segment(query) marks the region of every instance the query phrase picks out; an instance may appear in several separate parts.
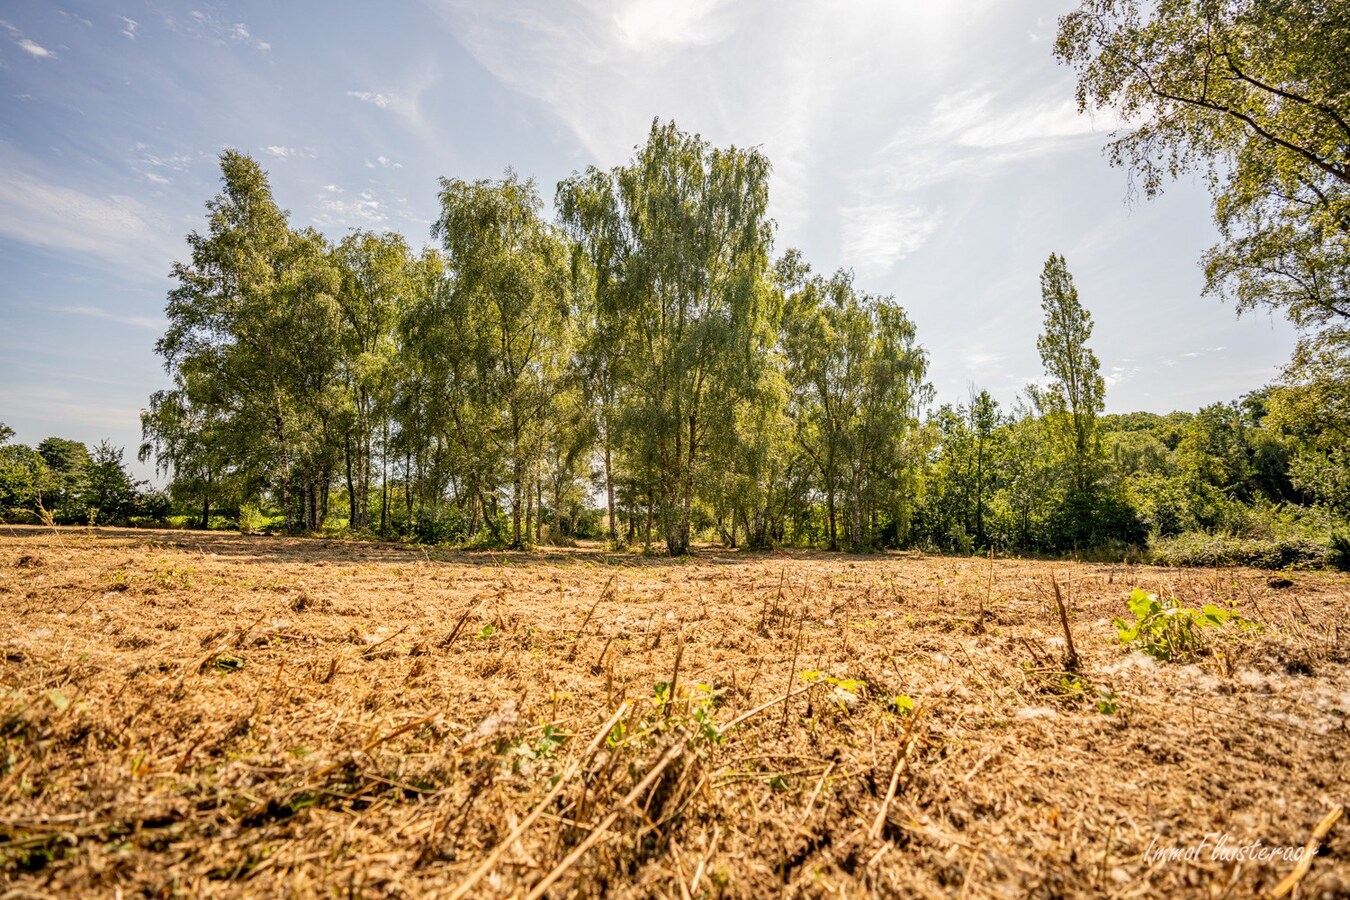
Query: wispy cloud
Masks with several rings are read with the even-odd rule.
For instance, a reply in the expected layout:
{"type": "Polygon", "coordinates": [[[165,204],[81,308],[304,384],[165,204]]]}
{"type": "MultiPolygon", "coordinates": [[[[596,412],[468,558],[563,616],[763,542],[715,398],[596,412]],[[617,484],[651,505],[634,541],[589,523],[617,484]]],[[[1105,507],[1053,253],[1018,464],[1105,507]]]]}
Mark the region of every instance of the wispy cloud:
{"type": "Polygon", "coordinates": [[[382,109],[387,108],[399,101],[397,95],[379,92],[367,91],[348,91],[347,96],[355,98],[364,102],[372,104],[382,109]]]}
{"type": "Polygon", "coordinates": [[[882,203],[849,207],[840,211],[842,252],[858,274],[865,277],[878,276],[890,270],[896,262],[912,254],[924,245],[942,223],[942,210],[907,204],[890,205],[882,203]]]}
{"type": "Polygon", "coordinates": [[[78,424],[81,429],[93,426],[119,431],[126,430],[129,422],[138,422],[140,408],[103,403],[89,403],[89,392],[51,385],[31,385],[6,400],[6,415],[28,423],[29,427],[37,425],[60,427],[65,434],[69,434],[72,424],[78,424]]]}
{"type": "Polygon", "coordinates": [[[384,203],[371,191],[362,191],[353,199],[345,199],[343,190],[333,185],[326,185],[317,202],[318,213],[314,218],[314,224],[323,228],[344,228],[382,226],[389,222],[388,211],[384,203]]]}
{"type": "MultiPolygon", "coordinates": [[[[271,51],[271,44],[254,36],[245,23],[224,21],[199,10],[192,10],[191,18],[202,32],[221,43],[234,42],[243,43],[259,51],[271,51]]],[[[165,23],[170,27],[176,27],[176,21],[169,17],[165,23]]]]}
{"type": "Polygon", "coordinates": [[[437,83],[437,75],[434,70],[427,68],[415,72],[408,78],[406,83],[395,90],[348,90],[345,95],[394,114],[411,130],[424,136],[428,135],[428,123],[422,109],[422,96],[437,83]]]}
{"type": "Polygon", "coordinates": [[[93,255],[142,274],[164,276],[179,249],[176,241],[168,240],[154,213],[139,200],[123,195],[96,196],[53,181],[51,176],[13,161],[0,158],[8,173],[0,182],[0,234],[27,245],[82,255],[93,255]]]}
{"type": "Polygon", "coordinates": [[[404,168],[402,164],[394,161],[388,157],[383,155],[378,155],[374,161],[367,160],[365,163],[365,168],[390,168],[399,169],[404,168]]]}
{"type": "Polygon", "coordinates": [[[157,332],[163,332],[167,326],[167,320],[161,316],[140,316],[115,313],[101,308],[89,306],[64,306],[57,308],[60,312],[89,318],[93,318],[157,332]]]}
{"type": "Polygon", "coordinates": [[[145,173],[146,179],[152,183],[160,185],[167,185],[172,183],[171,179],[153,172],[145,173]]]}
{"type": "Polygon", "coordinates": [[[18,41],[19,47],[31,56],[38,59],[55,58],[57,54],[29,39],[25,38],[18,41]]]}

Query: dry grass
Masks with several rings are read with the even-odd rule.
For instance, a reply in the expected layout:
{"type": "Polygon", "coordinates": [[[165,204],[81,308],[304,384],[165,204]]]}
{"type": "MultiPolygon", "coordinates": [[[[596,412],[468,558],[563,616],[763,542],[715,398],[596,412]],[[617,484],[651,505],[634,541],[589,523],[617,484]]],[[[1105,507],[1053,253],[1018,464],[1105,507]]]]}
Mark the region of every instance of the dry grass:
{"type": "MultiPolygon", "coordinates": [[[[1236,842],[1302,846],[1318,821],[1348,798],[1350,682],[1346,576],[1298,573],[1287,587],[1254,570],[1201,571],[908,556],[749,555],[708,551],[685,563],[582,551],[506,556],[430,553],[396,546],[164,532],[5,529],[0,539],[0,643],[6,656],[0,712],[0,856],[4,896],[173,894],[707,897],[824,896],[1012,897],[1105,896],[1243,897],[1266,893],[1294,868],[1291,862],[1150,862],[1147,848],[1185,846],[1222,832],[1236,842]],[[1159,664],[1119,646],[1111,622],[1135,586],[1232,608],[1267,625],[1188,665],[1159,664]],[[1051,576],[1063,591],[1083,681],[1065,683],[1058,668],[1065,651],[1051,576]],[[907,714],[891,703],[900,694],[916,702],[907,714]]],[[[1350,828],[1339,824],[1299,887],[1300,896],[1350,896],[1350,828]]]]}

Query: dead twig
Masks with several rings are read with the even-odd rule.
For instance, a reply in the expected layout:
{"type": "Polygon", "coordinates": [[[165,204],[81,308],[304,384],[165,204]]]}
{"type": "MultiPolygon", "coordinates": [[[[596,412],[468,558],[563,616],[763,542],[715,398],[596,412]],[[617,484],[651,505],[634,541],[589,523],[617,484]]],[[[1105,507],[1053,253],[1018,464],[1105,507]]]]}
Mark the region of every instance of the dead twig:
{"type": "Polygon", "coordinates": [[[624,810],[630,806],[650,788],[670,764],[684,754],[688,735],[681,729],[676,732],[675,739],[658,762],[637,785],[614,806],[608,814],[594,829],[591,834],[536,884],[527,895],[526,900],[537,900],[601,838],[624,810]]]}
{"type": "Polygon", "coordinates": [[[623,702],[596,734],[579,757],[572,762],[548,793],[506,838],[495,847],[486,858],[450,895],[450,900],[458,900],[467,895],[484,876],[489,872],[504,853],[508,851],[528,828],[532,826],[559,795],[579,770],[593,755],[628,709],[628,702],[623,702]]]}
{"type": "Polygon", "coordinates": [[[1344,813],[1344,806],[1336,806],[1315,827],[1294,870],[1275,887],[1270,896],[1276,900],[1292,893],[1310,871],[1313,860],[1321,844],[1344,813]]]}
{"type": "Polygon", "coordinates": [[[600,595],[592,605],[583,620],[575,636],[567,658],[569,662],[574,660],[579,648],[579,642],[584,633],[587,626],[601,602],[611,595],[611,590],[616,576],[611,575],[600,595]]]}
{"type": "Polygon", "coordinates": [[[886,795],[882,802],[881,807],[868,832],[869,839],[874,840],[878,839],[883,831],[889,807],[896,794],[899,781],[917,743],[914,728],[925,708],[921,705],[907,718],[906,726],[901,739],[901,748],[894,767],[886,795]]]}
{"type": "Polygon", "coordinates": [[[1061,624],[1065,634],[1067,651],[1063,661],[1065,672],[1077,674],[1079,661],[1075,648],[1066,609],[1057,580],[1052,573],[1051,579],[1054,591],[1054,598],[1058,611],[1061,624]]]}

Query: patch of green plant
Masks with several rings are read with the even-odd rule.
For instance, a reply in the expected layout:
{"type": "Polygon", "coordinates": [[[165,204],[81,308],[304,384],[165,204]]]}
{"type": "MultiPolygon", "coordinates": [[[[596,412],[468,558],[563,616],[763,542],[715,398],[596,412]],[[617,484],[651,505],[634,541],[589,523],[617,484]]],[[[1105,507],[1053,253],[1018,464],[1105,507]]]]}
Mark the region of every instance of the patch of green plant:
{"type": "Polygon", "coordinates": [[[220,654],[215,657],[212,662],[213,667],[222,672],[235,672],[240,670],[244,667],[245,662],[242,658],[229,654],[220,654]]]}
{"type": "Polygon", "coordinates": [[[1074,700],[1094,700],[1100,713],[1107,716],[1115,715],[1119,710],[1118,698],[1114,691],[1104,686],[1093,684],[1079,674],[1069,673],[1061,673],[1057,692],[1063,697],[1074,700]]]}
{"type": "Polygon", "coordinates": [[[1235,612],[1209,604],[1199,609],[1184,607],[1176,598],[1160,599],[1155,595],[1136,588],[1131,594],[1128,603],[1134,622],[1118,617],[1114,621],[1120,643],[1136,648],[1160,661],[1171,662],[1186,662],[1209,651],[1209,643],[1205,635],[1207,629],[1231,626],[1243,631],[1261,630],[1260,624],[1244,618],[1235,612]]]}
{"type": "Polygon", "coordinates": [[[239,507],[238,522],[238,529],[241,533],[246,535],[259,533],[267,524],[267,520],[263,515],[257,505],[245,503],[239,507]]]}
{"type": "Polygon", "coordinates": [[[153,573],[154,580],[158,585],[169,588],[177,587],[186,589],[191,586],[191,576],[195,570],[191,567],[184,569],[172,567],[162,569],[156,568],[153,573]]]}
{"type": "Polygon", "coordinates": [[[1334,564],[1335,550],[1334,539],[1330,544],[1302,536],[1262,537],[1243,537],[1192,532],[1156,540],[1149,549],[1148,559],[1151,564],[1185,567],[1247,566],[1264,569],[1320,569],[1334,564]]]}
{"type": "Polygon", "coordinates": [[[724,699],[723,693],[707,683],[699,682],[690,687],[683,699],[671,696],[671,686],[665,682],[654,684],[653,699],[658,716],[668,724],[685,727],[697,743],[718,744],[724,740],[715,720],[715,712],[724,699]],[[676,702],[677,698],[683,701],[683,710],[676,702]]]}
{"type": "Polygon", "coordinates": [[[803,681],[830,685],[833,689],[829,692],[828,699],[841,709],[851,709],[864,694],[867,688],[867,683],[863,680],[844,677],[840,678],[815,670],[805,670],[799,674],[803,681]]]}

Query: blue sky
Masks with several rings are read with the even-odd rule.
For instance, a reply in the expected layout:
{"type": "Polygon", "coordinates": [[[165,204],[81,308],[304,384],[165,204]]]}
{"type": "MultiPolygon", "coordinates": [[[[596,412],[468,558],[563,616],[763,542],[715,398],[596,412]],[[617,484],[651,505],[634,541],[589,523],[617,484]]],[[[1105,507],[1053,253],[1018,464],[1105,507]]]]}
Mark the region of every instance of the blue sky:
{"type": "Polygon", "coordinates": [[[963,400],[972,382],[1007,404],[1042,371],[1034,344],[1041,325],[1038,273],[1050,252],[1062,252],[1097,326],[1092,344],[1108,377],[1108,411],[1189,409],[1238,396],[1271,380],[1294,344],[1292,328],[1263,314],[1236,318],[1232,306],[1202,295],[1199,257],[1216,238],[1203,185],[1186,179],[1155,201],[1130,201],[1128,173],[1108,167],[1101,150],[1115,122],[1110,114],[1079,116],[1072,104],[1073,78],[1051,55],[1056,18],[1074,4],[1045,0],[573,0],[371,3],[14,2],[0,2],[0,416],[29,444],[51,435],[126,445],[134,458],[140,408],[167,380],[154,353],[173,260],[186,258],[185,234],[204,227],[204,202],[218,190],[217,153],[235,147],[261,160],[294,225],[315,225],[336,240],[352,228],[395,229],[418,245],[428,242],[438,177],[498,177],[507,166],[537,179],[546,199],[559,179],[591,163],[606,167],[625,161],[657,115],[720,144],[761,147],[775,165],[771,193],[779,250],[799,246],[816,269],[853,268],[860,289],[895,296],[915,319],[940,402],[963,400]]]}

